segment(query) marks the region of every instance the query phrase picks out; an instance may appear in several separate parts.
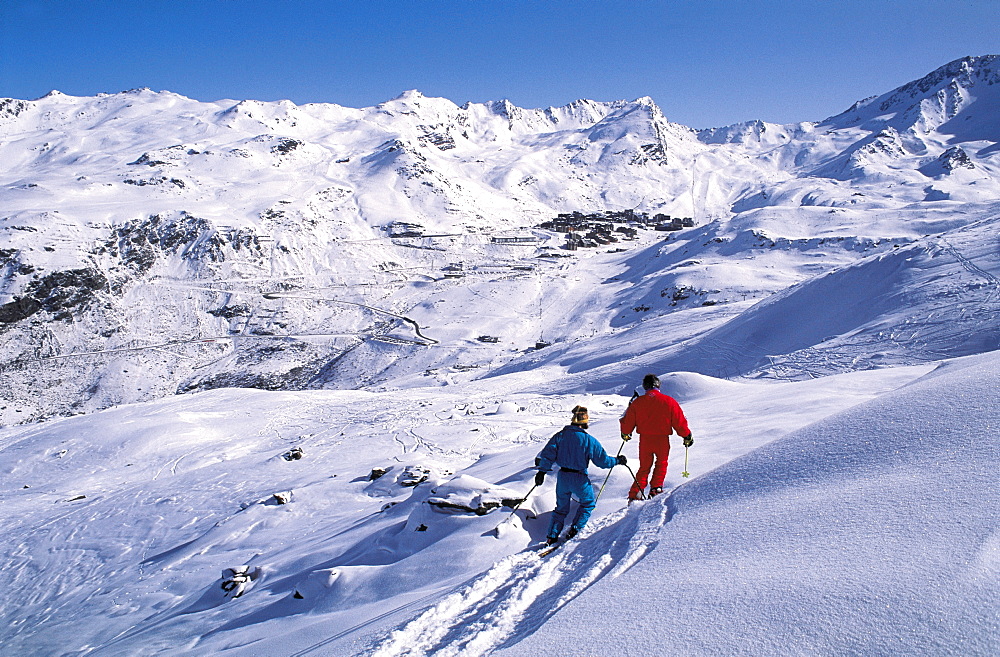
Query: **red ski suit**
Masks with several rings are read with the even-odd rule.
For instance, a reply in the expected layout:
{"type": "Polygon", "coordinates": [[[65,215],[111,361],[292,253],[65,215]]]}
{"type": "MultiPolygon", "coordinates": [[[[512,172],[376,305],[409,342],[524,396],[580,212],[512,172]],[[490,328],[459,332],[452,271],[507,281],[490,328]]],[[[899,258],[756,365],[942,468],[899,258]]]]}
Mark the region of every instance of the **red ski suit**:
{"type": "Polygon", "coordinates": [[[636,482],[629,493],[631,499],[637,497],[639,491],[645,489],[651,468],[653,469],[652,478],[648,483],[654,488],[661,488],[666,475],[670,446],[669,437],[674,431],[683,438],[692,435],[686,419],[677,401],[655,389],[651,389],[641,396],[634,399],[620,421],[621,433],[630,434],[637,429],[640,435],[639,450],[639,464],[636,474],[636,482]]]}

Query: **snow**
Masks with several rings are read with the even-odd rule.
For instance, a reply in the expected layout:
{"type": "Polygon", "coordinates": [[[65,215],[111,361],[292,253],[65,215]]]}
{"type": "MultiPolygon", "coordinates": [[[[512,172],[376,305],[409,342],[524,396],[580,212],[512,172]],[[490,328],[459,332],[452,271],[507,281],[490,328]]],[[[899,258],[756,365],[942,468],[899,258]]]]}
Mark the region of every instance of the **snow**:
{"type": "MultiPolygon", "coordinates": [[[[911,384],[811,424],[676,489],[670,497],[653,499],[629,514],[653,525],[651,546],[631,568],[611,571],[544,622],[544,627],[497,655],[612,654],[627,645],[628,653],[685,654],[993,654],[999,645],[1000,547],[997,530],[1000,508],[995,492],[1000,453],[996,442],[998,358],[992,354],[947,364],[911,384]]],[[[598,551],[591,543],[637,541],[614,526],[598,530],[578,547],[580,565],[591,562],[598,551]]],[[[540,599],[520,623],[526,624],[555,612],[540,599]]],[[[566,571],[581,567],[567,554],[566,571]]]]}
{"type": "MultiPolygon", "coordinates": [[[[535,653],[560,648],[563,654],[608,654],[625,635],[630,650],[723,652],[738,642],[754,655],[780,651],[935,651],[952,644],[967,647],[966,654],[987,654],[996,641],[997,554],[994,486],[997,358],[991,354],[942,364],[858,372],[799,382],[739,383],[688,373],[665,375],[663,386],[683,403],[696,437],[686,479],[681,478],[678,444],[663,496],[624,508],[629,475],[616,468],[583,539],[544,559],[522,548],[542,538],[554,500],[554,482],[548,482],[512,515],[502,506],[481,515],[427,503],[444,501],[473,508],[485,500],[520,497],[530,489],[532,457],[578,401],[590,407],[594,432],[613,453],[626,396],[524,396],[502,399],[435,388],[392,393],[213,391],[3,431],[4,586],[31,595],[5,610],[5,646],[22,654],[298,654],[315,649],[322,654],[440,654],[535,653]],[[223,597],[219,572],[244,565],[263,572],[238,599],[223,597]],[[411,488],[401,485],[419,465],[429,480],[411,488]],[[278,505],[272,494],[291,490],[291,502],[278,505]],[[301,460],[283,458],[293,446],[303,449],[301,460]],[[390,467],[385,476],[368,481],[374,467],[390,467]],[[491,531],[506,519],[508,528],[495,537],[491,531]]],[[[636,459],[634,440],[622,452],[636,459]]]]}
{"type": "Polygon", "coordinates": [[[505,101],[460,105],[412,90],[372,108],[224,100],[209,104],[149,89],[79,99],[55,92],[37,101],[0,101],[0,423],[0,591],[0,646],[14,655],[135,655],[940,654],[991,655],[1000,652],[1000,543],[996,489],[1000,319],[1000,215],[993,57],[963,59],[825,121],[778,126],[754,121],[700,133],[669,122],[648,98],[527,110],[505,101]],[[554,503],[555,477],[534,488],[534,457],[578,403],[590,409],[592,435],[636,464],[639,440],[622,444],[617,421],[647,371],[683,405],[696,442],[687,452],[675,438],[664,495],[627,506],[627,469],[590,473],[604,493],[581,536],[544,557],[529,548],[543,539],[554,503]],[[634,240],[570,252],[563,235],[536,227],[559,212],[629,209],[696,217],[696,227],[669,233],[640,228],[634,240]],[[389,238],[391,223],[420,224],[424,237],[389,238]],[[489,239],[514,234],[538,240],[509,246],[489,239]]]}

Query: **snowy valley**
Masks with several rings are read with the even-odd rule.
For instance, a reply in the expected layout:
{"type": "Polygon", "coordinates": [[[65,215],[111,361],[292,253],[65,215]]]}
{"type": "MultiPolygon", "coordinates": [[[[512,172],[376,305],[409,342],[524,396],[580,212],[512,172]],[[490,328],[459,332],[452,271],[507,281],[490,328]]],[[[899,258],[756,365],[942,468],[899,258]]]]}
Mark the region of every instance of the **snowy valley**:
{"type": "Polygon", "coordinates": [[[0,428],[4,652],[45,655],[923,654],[993,655],[1000,647],[1000,506],[996,494],[1000,301],[1000,56],[967,57],[822,121],[696,129],[671,123],[649,98],[524,110],[504,101],[459,105],[412,91],[370,108],[226,100],[210,103],[146,89],[98,96],[0,100],[0,428]],[[696,438],[686,479],[678,440],[667,477],[670,494],[626,507],[629,472],[615,468],[583,538],[544,558],[525,548],[543,538],[555,497],[550,481],[512,510],[531,488],[534,456],[579,403],[591,408],[592,432],[611,454],[620,447],[617,419],[646,372],[656,372],[685,409],[696,438]]]}

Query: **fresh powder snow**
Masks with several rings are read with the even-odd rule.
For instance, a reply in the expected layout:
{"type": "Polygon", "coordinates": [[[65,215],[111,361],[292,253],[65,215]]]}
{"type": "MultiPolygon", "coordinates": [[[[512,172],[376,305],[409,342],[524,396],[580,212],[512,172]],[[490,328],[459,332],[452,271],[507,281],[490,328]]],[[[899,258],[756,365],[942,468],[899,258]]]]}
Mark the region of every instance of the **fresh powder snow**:
{"type": "Polygon", "coordinates": [[[411,91],[371,108],[228,100],[206,103],[147,89],[83,98],[53,92],[38,100],[0,99],[0,555],[0,646],[11,655],[356,655],[859,654],[993,655],[1000,652],[1000,505],[996,493],[1000,318],[1000,81],[997,56],[967,57],[822,121],[777,126],[757,121],[700,131],[670,122],[649,98],[523,110],[506,101],[461,104],[411,91]],[[591,432],[608,450],[638,461],[638,439],[622,444],[618,423],[637,384],[651,371],[684,408],[696,442],[688,451],[675,436],[664,494],[628,505],[629,469],[591,470],[591,481],[604,491],[585,531],[547,556],[538,554],[555,502],[555,475],[534,488],[534,458],[579,403],[590,409],[591,432]]]}

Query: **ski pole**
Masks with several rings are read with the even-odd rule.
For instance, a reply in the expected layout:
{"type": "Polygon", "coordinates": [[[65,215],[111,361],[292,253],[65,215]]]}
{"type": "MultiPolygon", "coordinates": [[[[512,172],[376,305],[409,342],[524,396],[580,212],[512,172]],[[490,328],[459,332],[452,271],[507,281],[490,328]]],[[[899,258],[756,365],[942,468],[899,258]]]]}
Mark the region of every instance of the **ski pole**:
{"type": "MultiPolygon", "coordinates": [[[[601,486],[597,495],[595,498],[595,503],[600,497],[610,477],[613,467],[608,472],[604,481],[601,486]]],[[[624,447],[626,441],[627,440],[623,439],[620,447],[615,456],[616,460],[619,455],[624,447]]]]}
{"type": "Polygon", "coordinates": [[[684,471],[681,473],[683,478],[687,478],[691,475],[688,471],[688,451],[689,447],[685,446],[685,458],[684,471]]]}
{"type": "MultiPolygon", "coordinates": [[[[631,467],[626,464],[624,465],[628,470],[633,478],[633,480],[637,488],[639,488],[638,482],[635,474],[631,467]]],[[[638,492],[642,497],[638,499],[647,499],[645,494],[640,488],[638,492]]]]}
{"type": "Polygon", "coordinates": [[[505,518],[494,528],[493,532],[499,537],[499,530],[500,526],[506,523],[512,518],[516,511],[538,486],[536,482],[522,499],[521,499],[513,506],[509,515],[505,518]]]}

